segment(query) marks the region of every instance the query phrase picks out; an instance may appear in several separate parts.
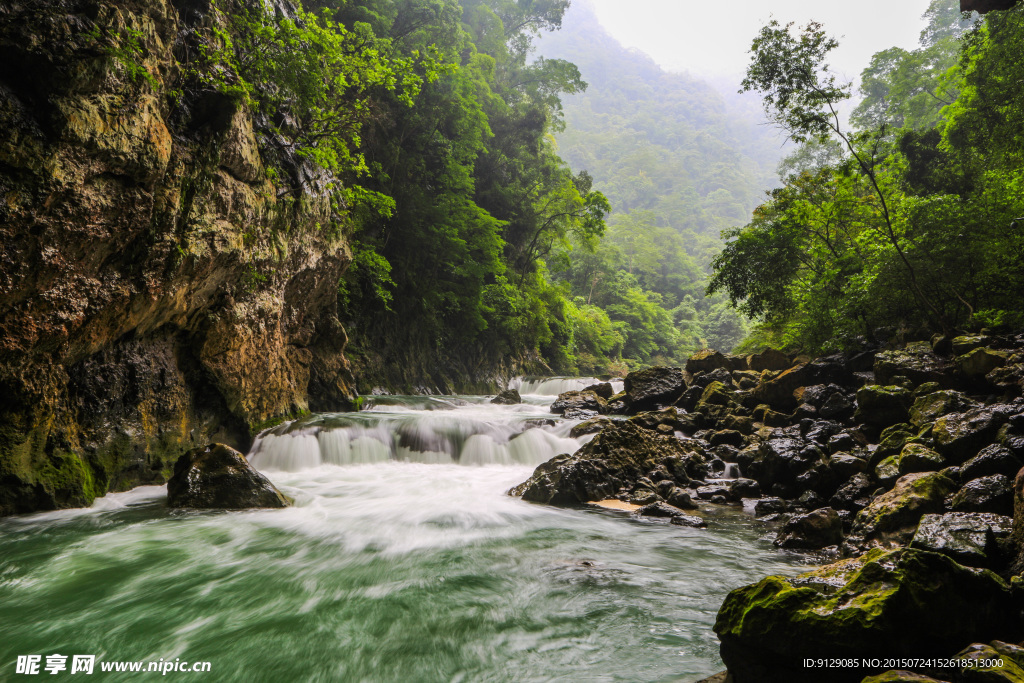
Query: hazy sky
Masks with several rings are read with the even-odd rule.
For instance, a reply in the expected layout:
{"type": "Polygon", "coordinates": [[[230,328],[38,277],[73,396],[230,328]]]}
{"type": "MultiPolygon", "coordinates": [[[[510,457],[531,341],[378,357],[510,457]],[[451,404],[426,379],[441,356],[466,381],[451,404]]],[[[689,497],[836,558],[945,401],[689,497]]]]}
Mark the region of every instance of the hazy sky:
{"type": "Polygon", "coordinates": [[[772,16],[784,24],[792,20],[801,25],[812,19],[823,23],[829,33],[840,38],[841,45],[833,54],[833,69],[854,81],[875,52],[894,46],[914,48],[924,24],[920,17],[930,4],[928,0],[729,0],[715,2],[689,0],[590,0],[605,28],[625,46],[637,48],[648,54],[666,69],[713,76],[743,75],[749,60],[748,51],[751,41],[763,24],[772,16]]]}

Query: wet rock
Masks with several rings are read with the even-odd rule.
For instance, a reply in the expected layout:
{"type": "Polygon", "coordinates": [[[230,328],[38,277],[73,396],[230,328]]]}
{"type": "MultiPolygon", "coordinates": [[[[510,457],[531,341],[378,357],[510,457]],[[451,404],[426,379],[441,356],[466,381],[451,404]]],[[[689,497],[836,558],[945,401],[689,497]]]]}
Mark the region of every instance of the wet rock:
{"type": "Polygon", "coordinates": [[[744,445],[745,441],[743,434],[738,431],[725,429],[713,433],[708,441],[712,446],[729,445],[739,447],[744,445]]]}
{"type": "Polygon", "coordinates": [[[962,375],[970,379],[983,377],[993,370],[1006,364],[1010,354],[1006,352],[982,347],[960,356],[955,359],[956,366],[962,375]]]}
{"type": "Polygon", "coordinates": [[[686,514],[683,510],[670,504],[663,502],[653,502],[655,503],[647,504],[636,510],[632,514],[638,517],[671,518],[677,516],[685,516],[686,514]]]}
{"type": "Polygon", "coordinates": [[[865,677],[860,683],[949,683],[926,675],[906,670],[890,670],[874,676],[865,677]]]}
{"type": "Polygon", "coordinates": [[[875,357],[874,370],[876,381],[880,384],[889,384],[892,378],[899,376],[907,377],[916,385],[928,382],[936,382],[942,385],[948,385],[950,381],[950,375],[944,361],[930,350],[919,349],[913,350],[900,350],[879,352],[875,357]]]}
{"type": "Polygon", "coordinates": [[[674,525],[696,528],[706,528],[708,525],[704,519],[693,515],[687,515],[677,515],[670,518],[670,523],[674,525]]]}
{"type": "Polygon", "coordinates": [[[596,384],[587,386],[582,391],[592,391],[599,396],[607,401],[611,399],[615,394],[613,386],[608,381],[596,384]]]}
{"type": "Polygon", "coordinates": [[[789,511],[789,504],[783,499],[776,497],[769,497],[758,499],[754,506],[755,517],[762,517],[774,514],[784,513],[789,511]]]}
{"type": "Polygon", "coordinates": [[[938,450],[954,464],[962,464],[975,455],[985,446],[993,442],[1000,428],[1007,420],[1012,410],[1008,405],[997,405],[978,408],[959,413],[954,413],[941,417],[935,421],[932,435],[938,450]]]}
{"type": "Polygon", "coordinates": [[[838,393],[833,393],[819,409],[820,416],[830,419],[845,419],[851,417],[855,414],[856,404],[849,397],[844,394],[838,393]]]}
{"type": "Polygon", "coordinates": [[[945,499],[955,490],[955,483],[940,473],[915,473],[901,477],[892,490],[876,497],[869,505],[858,513],[853,524],[850,536],[844,545],[844,553],[854,554],[878,547],[887,549],[905,545],[912,539],[921,518],[926,514],[939,514],[943,512],[945,499]]]}
{"type": "Polygon", "coordinates": [[[500,405],[513,405],[523,403],[519,392],[515,389],[508,389],[501,392],[490,401],[490,403],[500,405]]]}
{"type": "Polygon", "coordinates": [[[1011,517],[987,513],[951,512],[942,515],[932,514],[924,515],[910,543],[910,547],[944,554],[964,565],[979,567],[993,567],[1002,557],[1001,542],[1009,538],[1013,521],[1011,517]]]}
{"type": "Polygon", "coordinates": [[[647,506],[658,503],[661,499],[660,495],[650,488],[644,487],[638,487],[628,494],[627,501],[636,505],[647,506]]]}
{"type": "Polygon", "coordinates": [[[911,394],[907,389],[896,386],[882,386],[873,385],[862,387],[857,393],[857,408],[854,418],[857,422],[865,424],[880,430],[891,425],[907,422],[910,403],[911,394]]]}
{"type": "Polygon", "coordinates": [[[1024,468],[1016,476],[1013,481],[1014,500],[1013,505],[1013,515],[1014,519],[1012,533],[1013,548],[1016,553],[1016,558],[1012,567],[1012,572],[1017,575],[1024,575],[1024,468]]]}
{"type": "Polygon", "coordinates": [[[918,472],[940,471],[947,465],[945,458],[935,451],[923,445],[915,443],[907,443],[898,457],[898,470],[900,475],[918,472]]]}
{"type": "Polygon", "coordinates": [[[842,522],[835,510],[825,507],[805,514],[792,517],[785,524],[773,544],[778,547],[790,549],[804,549],[813,550],[839,544],[842,540],[842,522]]]}
{"type": "Polygon", "coordinates": [[[801,508],[808,510],[816,510],[826,507],[826,503],[822,496],[815,491],[809,490],[804,492],[796,499],[796,505],[801,508]]]}
{"type": "Polygon", "coordinates": [[[1024,650],[1021,646],[996,640],[987,645],[983,644],[973,644],[955,655],[956,660],[968,660],[961,666],[956,679],[958,683],[1019,683],[1024,680],[1024,650]]]}
{"type": "Polygon", "coordinates": [[[757,682],[762,683],[855,683],[870,672],[854,669],[829,669],[825,678],[820,670],[803,667],[804,658],[851,659],[875,658],[884,651],[887,657],[946,657],[970,640],[1017,636],[1021,629],[1016,610],[1006,608],[1012,601],[1010,586],[991,571],[966,568],[941,554],[905,548],[887,552],[876,549],[857,559],[841,561],[791,579],[773,576],[730,593],[721,607],[714,628],[721,641],[721,656],[737,683],[757,682]]]}
{"type": "Polygon", "coordinates": [[[673,431],[687,429],[693,426],[690,420],[682,421],[676,407],[670,407],[663,410],[643,412],[636,414],[628,420],[646,429],[672,435],[673,431]]]}
{"type": "Polygon", "coordinates": [[[833,453],[852,450],[857,444],[855,440],[851,434],[847,432],[842,432],[829,438],[827,444],[828,450],[833,453]]]}
{"type": "Polygon", "coordinates": [[[1013,487],[1010,479],[1003,474],[996,474],[975,479],[968,482],[959,490],[953,498],[951,506],[954,511],[961,512],[985,512],[1008,515],[1012,514],[1013,508],[1013,487]]]}
{"type": "Polygon", "coordinates": [[[909,412],[910,422],[913,426],[919,429],[941,417],[951,413],[962,412],[979,407],[978,403],[964,396],[961,392],[950,390],[943,390],[917,396],[909,412]]]}
{"type": "Polygon", "coordinates": [[[574,426],[570,431],[570,437],[575,438],[589,434],[597,433],[606,427],[612,424],[612,420],[606,417],[596,417],[584,421],[574,426]]]}
{"type": "Polygon", "coordinates": [[[997,474],[1001,474],[1011,478],[1015,476],[1024,465],[1008,448],[997,444],[993,444],[983,449],[974,457],[964,463],[960,470],[960,475],[965,482],[981,477],[997,474]]]}
{"type": "Polygon", "coordinates": [[[664,495],[665,500],[671,505],[681,509],[696,509],[697,505],[693,501],[689,492],[684,489],[678,487],[674,487],[664,495]]]}
{"type": "Polygon", "coordinates": [[[899,469],[899,456],[895,455],[884,459],[877,465],[874,471],[875,476],[882,485],[887,488],[892,486],[901,476],[899,469]]]}
{"type": "Polygon", "coordinates": [[[975,335],[967,335],[963,336],[954,337],[951,342],[951,352],[955,355],[959,356],[970,352],[978,348],[990,345],[993,341],[989,336],[975,335]]]}
{"type": "Polygon", "coordinates": [[[797,400],[793,393],[801,388],[819,384],[845,384],[852,374],[845,365],[841,356],[832,356],[805,363],[789,368],[770,380],[764,381],[750,393],[755,401],[768,404],[778,410],[790,410],[796,407],[797,400]]]}
{"type": "Polygon", "coordinates": [[[249,464],[242,453],[224,444],[211,444],[190,451],[182,455],[175,464],[173,476],[168,480],[168,506],[178,508],[217,509],[278,508],[286,507],[292,503],[268,479],[249,464]]]}
{"type": "Polygon", "coordinates": [[[624,378],[624,387],[630,409],[634,411],[656,409],[676,403],[687,389],[682,370],[675,367],[656,366],[642,370],[631,372],[624,378]]]}
{"type": "Polygon", "coordinates": [[[570,419],[587,419],[596,415],[607,412],[607,402],[602,398],[592,391],[570,391],[560,394],[550,407],[551,412],[564,415],[570,419]]]}
{"type": "Polygon", "coordinates": [[[717,351],[709,349],[705,349],[696,353],[689,358],[686,363],[685,368],[688,373],[693,374],[704,372],[709,372],[718,369],[733,370],[732,364],[725,355],[717,351]]]}
{"type": "Polygon", "coordinates": [[[696,488],[695,493],[699,499],[709,501],[718,496],[722,497],[725,501],[728,499],[730,492],[728,487],[721,483],[715,483],[696,488]]]}
{"type": "Polygon", "coordinates": [[[749,356],[746,363],[751,371],[761,372],[766,370],[771,371],[782,371],[787,369],[793,364],[788,356],[780,351],[772,349],[768,349],[760,353],[749,356]]]}
{"type": "Polygon", "coordinates": [[[688,446],[674,437],[661,435],[626,421],[608,426],[573,454],[560,455],[537,467],[531,478],[511,490],[509,494],[522,496],[524,500],[555,505],[574,505],[610,498],[623,487],[629,487],[649,472],[663,466],[679,484],[686,484],[688,476],[704,466],[704,459],[693,446],[688,446]]]}

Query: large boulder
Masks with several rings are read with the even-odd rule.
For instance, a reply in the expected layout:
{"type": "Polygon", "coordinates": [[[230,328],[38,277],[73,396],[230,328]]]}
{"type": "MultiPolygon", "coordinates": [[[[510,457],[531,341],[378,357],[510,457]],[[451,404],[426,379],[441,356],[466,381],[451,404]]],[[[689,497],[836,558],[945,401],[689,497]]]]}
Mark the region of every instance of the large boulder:
{"type": "Polygon", "coordinates": [[[969,481],[981,477],[997,474],[1002,474],[1011,479],[1024,467],[1024,463],[1007,448],[998,444],[993,444],[984,448],[975,456],[963,464],[960,469],[960,476],[962,481],[969,481]]]}
{"type": "Polygon", "coordinates": [[[951,508],[958,512],[985,512],[1008,515],[1013,513],[1013,488],[1012,481],[1003,474],[994,474],[969,481],[956,493],[951,502],[951,508]]]}
{"type": "Polygon", "coordinates": [[[857,422],[873,427],[880,430],[895,424],[905,423],[908,418],[908,411],[911,400],[911,393],[905,388],[898,386],[885,386],[869,385],[857,390],[857,408],[854,418],[857,422]]]}
{"type": "Polygon", "coordinates": [[[734,369],[733,364],[727,356],[717,351],[710,349],[704,349],[690,356],[686,363],[685,368],[688,373],[693,374],[708,372],[719,369],[724,369],[730,371],[734,369]]]}
{"type": "Polygon", "coordinates": [[[942,554],[904,548],[892,551],[873,550],[860,558],[842,561],[790,579],[774,576],[730,592],[720,609],[714,628],[721,641],[721,655],[735,683],[853,683],[878,672],[859,668],[831,668],[826,671],[804,666],[804,659],[848,659],[858,661],[881,657],[947,657],[968,642],[996,638],[1015,639],[1022,632],[1022,622],[1009,585],[991,571],[964,567],[942,554]]]}
{"type": "Polygon", "coordinates": [[[655,479],[660,481],[664,470],[676,483],[686,485],[690,476],[697,475],[705,463],[701,455],[675,437],[662,435],[627,421],[608,425],[590,441],[573,454],[560,455],[537,467],[530,479],[509,491],[510,495],[522,496],[524,500],[555,505],[570,506],[611,498],[624,489],[630,488],[640,479],[656,473],[655,479]]]}
{"type": "Polygon", "coordinates": [[[876,383],[887,385],[896,377],[906,377],[916,385],[928,382],[936,382],[942,385],[948,385],[950,381],[950,374],[943,359],[936,355],[929,349],[915,347],[908,349],[881,352],[875,355],[874,370],[876,383]]]}
{"type": "Polygon", "coordinates": [[[682,370],[676,367],[658,366],[632,372],[624,378],[624,388],[629,406],[632,411],[658,409],[675,403],[681,398],[687,387],[682,370]]]}
{"type": "Polygon", "coordinates": [[[168,506],[178,508],[215,509],[286,508],[291,502],[267,478],[250,465],[242,453],[226,445],[216,443],[188,451],[177,460],[172,477],[168,481],[168,506]]]}
{"type": "Polygon", "coordinates": [[[952,413],[961,412],[979,407],[978,403],[966,397],[961,392],[950,390],[942,390],[918,396],[909,411],[910,424],[919,429],[945,415],[952,413]]]}
{"type": "Polygon", "coordinates": [[[923,516],[909,547],[945,554],[963,565],[979,567],[994,567],[1004,558],[1002,544],[1010,535],[1013,521],[1010,517],[987,513],[963,512],[953,512],[940,515],[930,514],[923,516]]]}
{"type": "Polygon", "coordinates": [[[515,389],[508,389],[501,392],[490,401],[490,403],[498,405],[513,405],[523,403],[519,392],[515,389]]]}
{"type": "Polygon", "coordinates": [[[958,413],[953,413],[939,418],[934,422],[933,437],[937,449],[954,464],[962,464],[975,455],[985,446],[995,441],[999,429],[1006,421],[1013,410],[1010,405],[998,404],[990,406],[981,407],[958,413]]]}
{"type": "Polygon", "coordinates": [[[954,659],[962,662],[956,678],[958,683],[1019,683],[1024,680],[1024,649],[1019,645],[996,640],[988,644],[975,643],[955,655],[954,659]]]}
{"type": "Polygon", "coordinates": [[[750,370],[758,372],[766,371],[780,371],[788,369],[793,364],[787,355],[780,351],[773,349],[767,349],[760,353],[754,354],[748,357],[748,366],[750,370]]]}
{"type": "Polygon", "coordinates": [[[877,497],[865,508],[858,513],[853,523],[850,536],[844,544],[844,549],[849,555],[878,547],[888,549],[906,545],[911,541],[920,520],[926,514],[943,513],[945,500],[955,489],[955,483],[941,472],[908,474],[900,478],[893,489],[877,497]]]}
{"type": "Polygon", "coordinates": [[[585,391],[570,391],[560,394],[550,407],[551,412],[564,415],[567,419],[588,419],[607,412],[608,408],[607,402],[593,391],[583,390],[585,391]]]}
{"type": "Polygon", "coordinates": [[[838,544],[842,541],[842,520],[834,509],[826,507],[801,515],[797,515],[789,519],[780,531],[773,544],[778,547],[792,549],[819,549],[838,544]]]}
{"type": "Polygon", "coordinates": [[[769,380],[763,382],[752,391],[752,398],[758,403],[764,403],[780,410],[791,410],[798,404],[794,392],[800,388],[823,384],[845,384],[852,378],[852,373],[842,356],[830,356],[793,366],[769,380]]]}
{"type": "Polygon", "coordinates": [[[980,347],[956,358],[955,361],[958,369],[963,376],[971,379],[983,377],[992,371],[1005,365],[1011,354],[1007,352],[980,347]]]}

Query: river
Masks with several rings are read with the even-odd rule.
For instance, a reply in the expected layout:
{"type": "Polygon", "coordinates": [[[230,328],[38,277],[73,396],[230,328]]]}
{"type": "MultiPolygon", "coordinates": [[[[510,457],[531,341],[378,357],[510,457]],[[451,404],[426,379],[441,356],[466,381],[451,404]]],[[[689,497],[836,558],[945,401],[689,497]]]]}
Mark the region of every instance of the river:
{"type": "MultiPolygon", "coordinates": [[[[792,575],[806,568],[807,557],[773,550],[763,526],[737,507],[704,510],[708,530],[641,521],[601,509],[560,509],[532,504],[504,495],[541,461],[580,445],[546,409],[554,396],[534,394],[517,406],[493,406],[478,397],[370,397],[370,410],[355,414],[319,415],[279,428],[256,442],[250,460],[296,502],[290,509],[234,512],[175,511],[165,507],[166,487],[144,487],[98,499],[93,507],[0,519],[0,680],[10,679],[17,655],[94,654],[97,661],[210,661],[210,674],[168,674],[221,681],[692,681],[723,669],[711,625],[727,591],[774,573],[792,575]]],[[[101,673],[102,680],[133,680],[140,674],[101,673]]]]}

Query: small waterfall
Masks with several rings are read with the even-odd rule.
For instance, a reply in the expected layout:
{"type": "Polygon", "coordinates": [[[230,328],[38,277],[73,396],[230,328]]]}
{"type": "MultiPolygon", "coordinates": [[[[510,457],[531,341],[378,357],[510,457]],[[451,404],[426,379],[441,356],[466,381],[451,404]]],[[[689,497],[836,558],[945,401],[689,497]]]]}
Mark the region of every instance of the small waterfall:
{"type": "Polygon", "coordinates": [[[553,426],[537,422],[537,417],[552,418],[549,413],[524,412],[522,406],[467,405],[440,412],[427,408],[399,412],[389,405],[385,410],[348,414],[318,415],[270,430],[257,438],[248,456],[256,469],[293,472],[325,465],[344,466],[398,461],[430,464],[491,465],[538,465],[561,453],[573,453],[585,441],[567,437],[573,423],[557,423],[553,426]]]}
{"type": "MultiPolygon", "coordinates": [[[[529,395],[555,396],[568,391],[578,391],[592,385],[601,383],[605,381],[592,377],[581,377],[577,378],[567,377],[556,377],[543,379],[521,379],[513,380],[510,387],[518,390],[520,394],[529,395]]],[[[614,393],[622,392],[624,386],[622,380],[613,380],[609,382],[612,386],[614,393]]]]}

